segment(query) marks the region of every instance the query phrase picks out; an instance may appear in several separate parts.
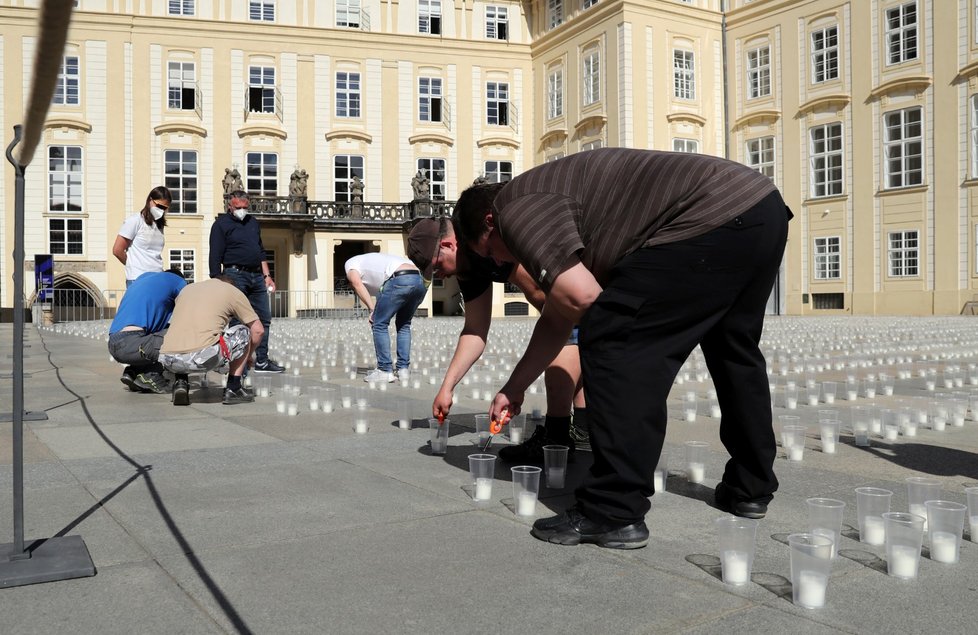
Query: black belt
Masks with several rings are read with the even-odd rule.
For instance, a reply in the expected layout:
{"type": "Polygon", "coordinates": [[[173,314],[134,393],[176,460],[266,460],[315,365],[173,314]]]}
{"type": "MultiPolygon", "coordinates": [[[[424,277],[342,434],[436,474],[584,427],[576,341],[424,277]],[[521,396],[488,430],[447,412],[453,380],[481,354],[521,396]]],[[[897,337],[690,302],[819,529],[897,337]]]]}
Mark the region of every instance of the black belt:
{"type": "Polygon", "coordinates": [[[238,270],[243,271],[249,273],[258,274],[262,273],[261,267],[253,267],[241,265],[225,265],[225,270],[238,270]]]}
{"type": "Polygon", "coordinates": [[[391,278],[404,275],[420,275],[420,271],[416,269],[409,269],[405,270],[398,270],[391,274],[391,278]]]}

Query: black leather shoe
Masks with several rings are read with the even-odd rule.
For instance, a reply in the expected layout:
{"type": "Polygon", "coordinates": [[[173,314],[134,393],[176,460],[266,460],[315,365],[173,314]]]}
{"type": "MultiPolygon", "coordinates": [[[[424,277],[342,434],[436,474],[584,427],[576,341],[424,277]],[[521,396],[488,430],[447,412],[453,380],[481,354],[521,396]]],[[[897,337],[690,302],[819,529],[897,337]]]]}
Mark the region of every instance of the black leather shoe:
{"type": "Polygon", "coordinates": [[[186,406],[190,404],[189,395],[189,382],[184,379],[178,379],[174,382],[172,394],[173,405],[180,406],[186,406]]]}
{"type": "Polygon", "coordinates": [[[716,487],[715,492],[715,506],[722,510],[738,516],[753,519],[761,519],[765,517],[767,510],[767,504],[759,502],[747,500],[739,500],[735,498],[730,488],[726,484],[721,481],[716,487]]]}
{"type": "Polygon", "coordinates": [[[536,520],[530,533],[536,538],[553,544],[568,545],[577,545],[583,543],[592,543],[604,548],[623,549],[635,549],[645,547],[649,540],[649,531],[645,522],[641,521],[623,526],[616,526],[593,521],[584,516],[576,507],[571,507],[562,514],[551,518],[536,520]]]}
{"type": "Polygon", "coordinates": [[[225,389],[222,403],[225,405],[233,405],[243,403],[249,403],[254,401],[254,397],[242,388],[237,390],[225,389]]]}

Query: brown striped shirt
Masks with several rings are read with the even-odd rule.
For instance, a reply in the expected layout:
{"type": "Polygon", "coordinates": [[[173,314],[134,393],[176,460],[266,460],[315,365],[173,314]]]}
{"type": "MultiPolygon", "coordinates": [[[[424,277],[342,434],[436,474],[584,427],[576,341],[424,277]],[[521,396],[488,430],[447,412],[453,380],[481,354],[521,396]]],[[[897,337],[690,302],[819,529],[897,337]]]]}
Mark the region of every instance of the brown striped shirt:
{"type": "Polygon", "coordinates": [[[507,248],[547,292],[575,253],[600,284],[605,286],[611,268],[626,255],[640,248],[684,240],[708,232],[751,208],[776,188],[769,178],[742,164],[707,155],[617,148],[605,148],[575,154],[534,168],[522,174],[504,186],[495,199],[495,223],[507,248]]]}

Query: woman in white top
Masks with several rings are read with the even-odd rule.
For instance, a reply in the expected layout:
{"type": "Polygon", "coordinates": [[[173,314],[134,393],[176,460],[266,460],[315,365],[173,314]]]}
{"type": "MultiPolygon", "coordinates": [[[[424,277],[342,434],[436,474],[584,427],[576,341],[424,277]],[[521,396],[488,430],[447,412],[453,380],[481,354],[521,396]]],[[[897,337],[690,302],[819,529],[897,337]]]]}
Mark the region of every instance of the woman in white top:
{"type": "Polygon", "coordinates": [[[166,187],[159,186],[150,191],[142,211],[127,218],[123,223],[113,246],[112,253],[126,268],[126,288],[144,272],[163,272],[162,252],[164,245],[163,229],[166,225],[166,213],[172,201],[172,195],[166,187]]]}

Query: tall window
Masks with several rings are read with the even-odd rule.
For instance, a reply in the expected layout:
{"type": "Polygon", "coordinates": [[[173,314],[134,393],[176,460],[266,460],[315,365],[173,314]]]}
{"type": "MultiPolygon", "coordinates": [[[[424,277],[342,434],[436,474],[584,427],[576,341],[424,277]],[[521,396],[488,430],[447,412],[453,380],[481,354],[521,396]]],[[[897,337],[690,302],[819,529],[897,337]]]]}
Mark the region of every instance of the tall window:
{"type": "Polygon", "coordinates": [[[695,75],[694,54],[692,51],[680,49],[674,49],[674,95],[676,98],[689,100],[695,99],[695,75]]]}
{"type": "Polygon", "coordinates": [[[971,145],[971,178],[978,178],[978,94],[971,96],[970,103],[970,123],[971,145]]]}
{"type": "Polygon", "coordinates": [[[747,140],[747,164],[762,174],[774,180],[775,162],[774,136],[768,136],[754,139],[747,140]]]}
{"type": "Polygon", "coordinates": [[[508,161],[486,161],[485,166],[484,173],[489,182],[496,183],[508,181],[512,179],[513,175],[513,169],[512,162],[508,161]]]}
{"type": "Polygon", "coordinates": [[[833,237],[823,237],[814,239],[814,251],[815,257],[814,266],[815,278],[820,280],[833,279],[839,279],[841,276],[841,265],[840,239],[837,235],[833,237]]]}
{"type": "Polygon", "coordinates": [[[275,4],[274,0],[249,0],[249,19],[257,21],[275,21],[275,4]]]}
{"type": "Polygon", "coordinates": [[[563,15],[562,0],[547,0],[547,23],[549,29],[553,29],[561,24],[563,20],[563,15]]]}
{"type": "Polygon", "coordinates": [[[600,99],[600,70],[599,51],[595,48],[585,53],[583,60],[583,102],[585,106],[598,102],[600,99]]]}
{"type": "Polygon", "coordinates": [[[274,153],[250,152],[246,154],[246,165],[247,175],[246,189],[251,195],[260,196],[277,196],[278,155],[274,153]]]}
{"type": "Polygon", "coordinates": [[[589,142],[582,143],[580,147],[580,151],[588,151],[598,149],[602,147],[602,139],[597,139],[589,142]]]}
{"type": "Polygon", "coordinates": [[[168,0],[168,14],[178,16],[193,16],[195,13],[195,0],[168,0]]]}
{"type": "Polygon", "coordinates": [[[442,80],[439,78],[419,77],[419,117],[421,121],[434,122],[438,122],[442,121],[441,107],[442,105],[442,80]]]}
{"type": "Polygon", "coordinates": [[[336,117],[348,117],[355,118],[360,117],[360,73],[346,72],[336,72],[336,117]]]}
{"type": "Polygon", "coordinates": [[[916,230],[889,232],[888,249],[889,275],[893,277],[910,277],[918,275],[919,250],[918,234],[916,230]]]}
{"type": "Polygon", "coordinates": [[[84,254],[83,227],[83,219],[69,218],[49,218],[49,249],[51,254],[74,255],[84,254]]]}
{"type": "Polygon", "coordinates": [[[417,161],[417,169],[423,172],[429,178],[429,195],[432,200],[446,200],[446,160],[442,158],[419,158],[417,161]]]}
{"type": "Polygon", "coordinates": [[[352,200],[351,187],[354,175],[362,181],[365,175],[364,166],[364,160],[363,156],[355,155],[336,155],[333,162],[334,172],[334,200],[338,202],[349,202],[352,200]]]}
{"type": "Polygon", "coordinates": [[[419,0],[418,6],[419,26],[419,33],[426,34],[441,34],[441,0],[419,0]]]}
{"type": "Polygon", "coordinates": [[[181,271],[185,279],[191,282],[195,281],[195,249],[169,249],[169,268],[176,267],[181,271]]]}
{"type": "Polygon", "coordinates": [[[336,7],[336,27],[356,28],[360,28],[361,14],[361,0],[337,0],[336,7]]]}
{"type": "Polygon", "coordinates": [[[548,107],[547,111],[549,120],[563,115],[563,91],[562,82],[563,73],[561,68],[552,69],[548,74],[548,107]]]}
{"type": "Polygon", "coordinates": [[[168,214],[194,214],[198,213],[197,183],[198,173],[198,161],[197,152],[192,150],[165,150],[164,155],[164,184],[170,191],[173,198],[168,214]]]}
{"type": "Polygon", "coordinates": [[[77,213],[83,211],[83,200],[82,183],[83,173],[82,148],[77,146],[51,145],[48,149],[48,181],[49,185],[48,206],[48,212],[72,212],[77,213]]]}
{"type": "Polygon", "coordinates": [[[79,85],[80,77],[79,58],[76,56],[64,56],[59,71],[52,104],[57,105],[79,105],[79,85]]]}
{"type": "Polygon", "coordinates": [[[839,71],[838,48],[838,27],[834,25],[818,30],[812,31],[811,39],[812,83],[819,83],[837,79],[839,71]]]}
{"type": "Polygon", "coordinates": [[[680,138],[673,138],[673,152],[695,153],[699,153],[698,141],[694,139],[680,138]]]}
{"type": "Polygon", "coordinates": [[[508,36],[508,9],[504,7],[490,5],[486,7],[486,35],[487,39],[507,40],[508,36]]]}
{"type": "Polygon", "coordinates": [[[490,125],[508,125],[508,83],[496,82],[487,82],[487,123],[490,125]]]}
{"type": "Polygon", "coordinates": [[[915,0],[886,10],[886,29],[885,33],[888,53],[888,65],[897,64],[918,58],[917,47],[917,5],[915,0]]]}
{"type": "Polygon", "coordinates": [[[168,108],[172,109],[187,110],[195,110],[195,96],[196,86],[194,62],[178,62],[170,61],[168,65],[168,108]]]}
{"type": "Polygon", "coordinates": [[[770,46],[763,46],[747,52],[748,98],[752,99],[771,95],[770,46]]]}
{"type": "Polygon", "coordinates": [[[917,107],[884,113],[884,143],[885,181],[887,189],[918,185],[923,182],[921,108],[917,107]]]}
{"type": "Polygon", "coordinates": [[[251,66],[249,70],[249,110],[252,112],[275,113],[275,67],[251,66]]]}
{"type": "Polygon", "coordinates": [[[812,197],[818,197],[840,195],[843,191],[843,166],[842,123],[833,123],[815,127],[810,130],[811,147],[810,149],[811,165],[812,197]]]}

